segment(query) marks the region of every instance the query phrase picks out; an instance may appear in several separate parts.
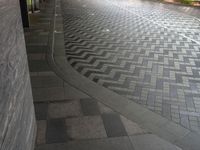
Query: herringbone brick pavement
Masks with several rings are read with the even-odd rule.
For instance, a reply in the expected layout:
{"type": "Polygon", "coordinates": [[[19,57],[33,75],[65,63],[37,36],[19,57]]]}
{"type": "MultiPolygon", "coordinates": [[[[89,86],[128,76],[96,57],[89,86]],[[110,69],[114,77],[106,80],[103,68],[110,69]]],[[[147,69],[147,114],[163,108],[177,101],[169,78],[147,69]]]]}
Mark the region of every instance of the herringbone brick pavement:
{"type": "Polygon", "coordinates": [[[64,21],[66,56],[71,65],[79,72],[93,81],[126,97],[175,122],[180,124],[185,127],[199,132],[200,130],[200,47],[199,42],[200,24],[196,18],[171,11],[161,8],[155,4],[155,6],[136,4],[127,5],[127,1],[107,0],[95,0],[91,1],[87,0],[62,1],[64,21]]]}

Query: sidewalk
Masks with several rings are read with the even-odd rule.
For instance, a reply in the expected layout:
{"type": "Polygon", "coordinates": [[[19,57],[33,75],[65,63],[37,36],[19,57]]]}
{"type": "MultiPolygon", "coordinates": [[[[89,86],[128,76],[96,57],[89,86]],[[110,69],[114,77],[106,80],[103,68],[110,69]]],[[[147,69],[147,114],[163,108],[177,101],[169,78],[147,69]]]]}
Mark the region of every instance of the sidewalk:
{"type": "MultiPolygon", "coordinates": [[[[142,127],[139,124],[128,119],[126,117],[100,102],[98,99],[90,95],[85,91],[84,92],[79,89],[70,82],[69,83],[54,72],[55,68],[53,69],[48,60],[50,46],[52,26],[52,19],[54,15],[54,6],[55,6],[57,15],[60,15],[60,1],[57,0],[55,5],[53,0],[49,0],[46,4],[42,5],[40,14],[38,14],[38,18],[39,22],[35,24],[28,29],[25,29],[25,34],[31,79],[37,123],[37,129],[36,150],[64,150],[68,149],[77,150],[151,150],[180,150],[178,147],[152,133],[149,129],[142,127]]],[[[63,34],[62,24],[56,24],[56,30],[55,32],[58,37],[54,44],[59,43],[64,46],[61,39],[59,42],[59,34],[63,34]]],[[[55,49],[54,58],[62,53],[59,49],[55,49]]],[[[85,88],[89,90],[91,88],[85,84],[85,88]]],[[[63,19],[58,17],[57,21],[60,22],[59,19],[63,19]]]]}

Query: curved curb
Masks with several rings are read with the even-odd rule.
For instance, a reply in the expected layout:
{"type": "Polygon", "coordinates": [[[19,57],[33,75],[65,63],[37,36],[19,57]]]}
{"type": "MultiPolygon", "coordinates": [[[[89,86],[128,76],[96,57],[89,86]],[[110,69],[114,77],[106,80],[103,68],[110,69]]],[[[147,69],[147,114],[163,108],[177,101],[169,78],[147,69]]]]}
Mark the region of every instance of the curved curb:
{"type": "Polygon", "coordinates": [[[53,30],[51,34],[49,39],[50,47],[49,51],[47,53],[47,59],[49,64],[58,76],[59,76],[65,81],[72,86],[88,95],[93,98],[109,107],[119,113],[131,120],[137,123],[142,127],[164,139],[186,150],[199,150],[200,145],[199,138],[200,140],[200,135],[193,132],[157,114],[138,104],[115,93],[97,84],[83,76],[78,73],[68,62],[65,56],[64,39],[63,27],[63,23],[60,4],[60,0],[55,0],[55,4],[54,17],[52,20],[52,28],[53,30]]]}

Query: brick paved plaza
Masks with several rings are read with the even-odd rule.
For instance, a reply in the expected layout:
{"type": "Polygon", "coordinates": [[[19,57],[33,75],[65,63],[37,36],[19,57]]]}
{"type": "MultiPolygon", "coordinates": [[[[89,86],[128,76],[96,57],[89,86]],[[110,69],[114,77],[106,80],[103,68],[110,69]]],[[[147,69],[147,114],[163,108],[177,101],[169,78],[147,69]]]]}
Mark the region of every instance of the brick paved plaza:
{"type": "Polygon", "coordinates": [[[142,105],[155,112],[191,130],[200,131],[200,77],[199,73],[200,69],[200,20],[186,13],[180,13],[163,7],[158,4],[145,1],[111,0],[76,1],[64,0],[62,3],[64,22],[66,57],[70,63],[78,72],[99,84],[142,105]]]}
{"type": "Polygon", "coordinates": [[[198,9],[177,6],[148,1],[130,0],[49,0],[41,6],[41,13],[37,16],[39,21],[28,29],[25,29],[25,35],[31,80],[37,123],[37,134],[35,150],[154,150],[199,150],[200,128],[200,33],[200,22],[196,13],[200,13],[198,9]]]}

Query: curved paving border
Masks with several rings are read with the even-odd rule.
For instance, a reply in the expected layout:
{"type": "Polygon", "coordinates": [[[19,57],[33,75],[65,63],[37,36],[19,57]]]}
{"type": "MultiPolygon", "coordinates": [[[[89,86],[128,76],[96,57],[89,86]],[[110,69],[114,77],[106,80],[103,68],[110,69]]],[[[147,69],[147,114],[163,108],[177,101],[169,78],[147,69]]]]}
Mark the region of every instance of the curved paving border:
{"type": "Polygon", "coordinates": [[[67,82],[71,85],[104,104],[133,121],[134,121],[143,127],[147,129],[153,133],[156,134],[162,138],[167,140],[177,145],[186,150],[199,150],[200,145],[199,138],[200,140],[200,135],[193,132],[172,122],[167,119],[160,116],[160,115],[156,114],[134,102],[127,99],[101,86],[100,86],[81,75],[73,69],[66,59],[64,49],[64,41],[63,26],[62,17],[60,9],[60,0],[56,0],[55,9],[55,13],[53,21],[53,31],[50,39],[48,43],[52,43],[48,52],[47,53],[47,58],[50,65],[57,74],[67,82]]]}

